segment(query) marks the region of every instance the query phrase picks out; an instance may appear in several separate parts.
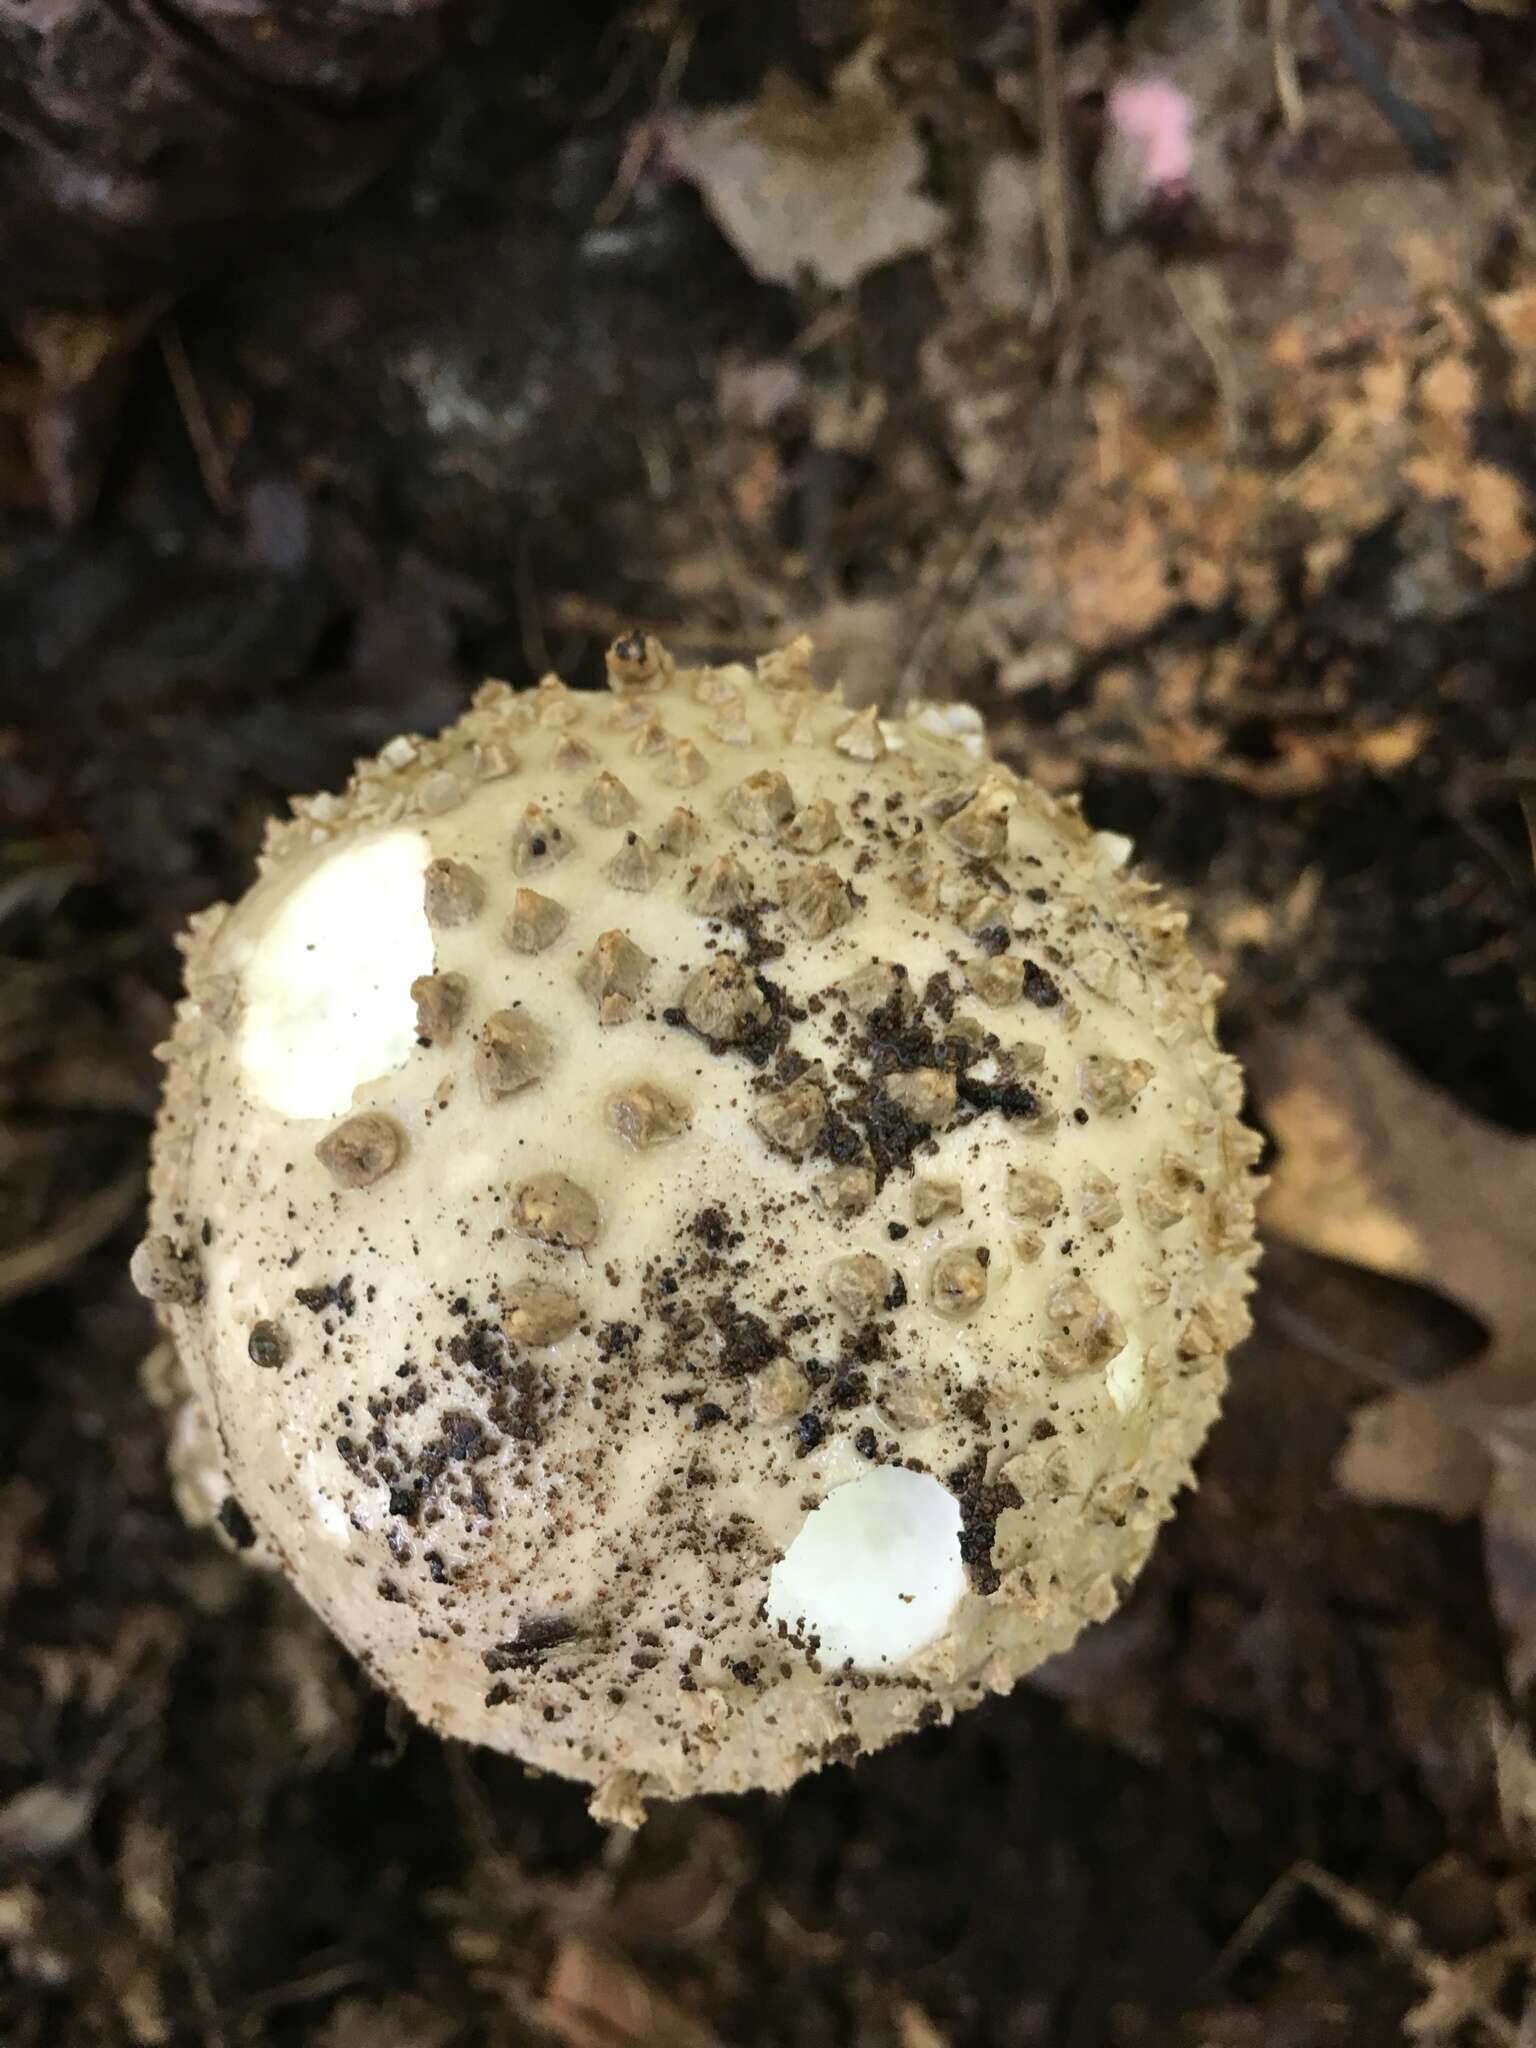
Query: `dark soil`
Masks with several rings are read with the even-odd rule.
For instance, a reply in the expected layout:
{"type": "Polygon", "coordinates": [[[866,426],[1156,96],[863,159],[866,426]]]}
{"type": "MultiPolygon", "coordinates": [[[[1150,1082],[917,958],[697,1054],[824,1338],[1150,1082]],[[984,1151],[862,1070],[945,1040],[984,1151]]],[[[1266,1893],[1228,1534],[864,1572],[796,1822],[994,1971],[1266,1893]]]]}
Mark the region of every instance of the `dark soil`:
{"type": "MultiPolygon", "coordinates": [[[[256,234],[134,354],[121,403],[88,417],[100,504],[68,527],[0,373],[0,2043],[412,2048],[543,2041],[539,1994],[556,1945],[581,1931],[733,2043],[805,2048],[1364,2048],[1394,2041],[1423,1986],[1406,1947],[1344,1915],[1305,1880],[1250,1917],[1299,1865],[1412,1918],[1423,1948],[1456,1957],[1521,1923],[1530,1882],[1494,1800],[1485,1710],[1507,1690],[1474,1527],[1346,1500],[1329,1475],[1349,1410],[1371,1391],[1259,1324],[1189,1500],[1128,1608],[1036,1686],[783,1798],[700,1802],[608,1839],[574,1788],[406,1727],[286,1592],[180,1522],[163,1469],[164,1423],[140,1381],[155,1335],[125,1276],[181,920],[245,883],[263,819],[289,792],[337,784],[357,754],[455,715],[482,674],[596,679],[603,642],[631,620],[705,650],[754,652],[807,622],[848,666],[980,703],[1021,763],[1084,786],[1088,811],[1188,893],[1203,940],[1230,978],[1229,1036],[1338,991],[1430,1080],[1507,1129],[1536,1131],[1536,917],[1520,790],[1536,787],[1533,564],[1489,575],[1421,494],[1259,526],[1246,555],[1274,575],[1278,606],[1186,597],[1084,637],[1020,596],[1033,564],[1068,559],[1059,521],[1096,455],[1095,374],[1182,449],[1218,416],[1207,351],[1144,296],[1161,265],[1213,265],[1263,332],[1328,311],[1321,265],[1275,254],[1290,194],[1348,189],[1337,234],[1377,238],[1387,215],[1433,235],[1446,182],[1421,177],[1337,46],[1302,38],[1311,138],[1282,142],[1261,30],[1208,97],[1203,9],[1062,6],[1080,237],[1071,303],[1008,327],[964,304],[977,164],[1037,147],[1028,19],[991,1],[881,8],[897,96],[916,110],[954,242],[832,291],[759,284],[641,124],[754,94],[772,61],[818,89],[867,32],[859,0],[773,9],[553,10],[474,37],[427,79],[405,153],[360,200],[256,234]],[[1167,63],[1236,140],[1229,212],[1092,225],[1113,38],[1167,63]],[[770,369],[795,395],[754,414],[742,375],[770,369]],[[1018,461],[982,474],[978,444],[1022,432],[1018,461]],[[207,421],[202,432],[166,367],[183,356],[207,421]],[[830,424],[872,392],[872,427],[830,424]]],[[[1428,8],[1374,21],[1402,91],[1420,90],[1451,137],[1476,257],[1447,291],[1469,326],[1479,460],[1536,489],[1530,390],[1484,303],[1517,283],[1529,167],[1490,171],[1475,138],[1530,109],[1529,63],[1492,19],[1428,8]]],[[[1363,310],[1355,346],[1429,348],[1433,316],[1395,299],[1363,310]]],[[[1330,342],[1297,378],[1345,375],[1330,342]]],[[[1297,461],[1234,442],[1232,465],[1297,461]]]]}

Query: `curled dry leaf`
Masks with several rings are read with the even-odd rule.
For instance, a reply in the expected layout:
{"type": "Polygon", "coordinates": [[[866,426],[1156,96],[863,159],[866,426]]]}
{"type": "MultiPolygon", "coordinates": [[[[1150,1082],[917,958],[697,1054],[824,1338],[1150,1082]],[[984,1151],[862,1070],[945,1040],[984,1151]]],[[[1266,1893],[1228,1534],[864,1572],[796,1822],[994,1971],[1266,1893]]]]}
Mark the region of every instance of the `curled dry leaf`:
{"type": "Polygon", "coordinates": [[[1422,1507],[1455,1517],[1481,1509],[1491,1596],[1509,1638],[1508,1675],[1517,1690],[1536,1673],[1536,1288],[1536,1140],[1502,1133],[1425,1083],[1339,1007],[1323,1006],[1299,1030],[1262,1034],[1249,1059],[1256,1092],[1280,1153],[1260,1215],[1267,1230],[1309,1250],[1434,1290],[1478,1319],[1488,1338],[1480,1356],[1432,1389],[1397,1391],[1359,1410],[1337,1468],[1340,1483],[1360,1497],[1422,1507]]]}
{"type": "Polygon", "coordinates": [[[807,274],[819,283],[840,290],[879,266],[932,245],[947,222],[945,210],[918,190],[927,167],[915,124],[891,103],[875,71],[873,46],[867,44],[839,71],[825,100],[782,72],[770,75],[757,102],[680,121],[670,144],[683,173],[696,184],[710,213],[751,270],[765,281],[789,285],[807,274]]]}
{"type": "Polygon", "coordinates": [[[553,1959],[537,2016],[563,2048],[716,2048],[716,2037],[701,2021],[657,1990],[625,1959],[574,1934],[562,1940],[553,1959]]]}

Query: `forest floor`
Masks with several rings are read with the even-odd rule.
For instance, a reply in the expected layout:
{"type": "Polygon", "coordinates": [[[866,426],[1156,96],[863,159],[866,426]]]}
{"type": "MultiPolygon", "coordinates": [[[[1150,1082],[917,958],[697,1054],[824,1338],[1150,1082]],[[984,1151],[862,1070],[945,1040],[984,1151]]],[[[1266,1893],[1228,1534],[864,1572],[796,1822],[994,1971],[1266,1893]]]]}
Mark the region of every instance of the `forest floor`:
{"type": "Polygon", "coordinates": [[[661,3],[627,13],[590,4],[477,33],[438,72],[396,164],[357,201],[256,236],[175,304],[18,315],[0,355],[0,2041],[8,2048],[502,2048],[1366,2048],[1398,2042],[1536,2043],[1536,1777],[1527,1710],[1536,1661],[1536,870],[1536,68],[1530,16],[1440,3],[818,0],[762,9],[661,3]],[[755,653],[802,629],[856,698],[965,697],[985,710],[1008,757],[1123,832],[1189,907],[1274,1156],[1259,1321],[1189,1497],[1124,1612],[1014,1696],[780,1798],[710,1799],[659,1813],[636,1838],[591,1822],[578,1789],[408,1727],[290,1596],[179,1523],[165,1476],[149,1317],[126,1283],[181,920],[246,883],[264,816],[392,736],[451,718],[482,674],[595,681],[605,640],[637,621],[691,653],[755,653]]]}

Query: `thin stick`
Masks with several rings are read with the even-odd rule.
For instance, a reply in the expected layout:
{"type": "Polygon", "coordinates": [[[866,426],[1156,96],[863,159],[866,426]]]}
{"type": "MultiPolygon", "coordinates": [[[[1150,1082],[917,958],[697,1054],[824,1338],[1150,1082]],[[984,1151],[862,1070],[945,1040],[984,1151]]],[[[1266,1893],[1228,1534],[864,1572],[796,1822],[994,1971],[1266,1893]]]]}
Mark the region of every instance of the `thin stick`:
{"type": "Polygon", "coordinates": [[[1306,125],[1305,104],[1300,82],[1293,28],[1293,0],[1267,0],[1267,21],[1272,70],[1276,96],[1286,128],[1293,134],[1300,134],[1306,125]]]}
{"type": "Polygon", "coordinates": [[[1045,244],[1053,301],[1058,308],[1065,305],[1071,294],[1071,219],[1065,129],[1058,0],[1037,0],[1037,56],[1039,99],[1038,115],[1042,142],[1042,186],[1045,244]]]}
{"type": "Polygon", "coordinates": [[[1396,91],[1372,48],[1347,11],[1344,0],[1315,0],[1362,92],[1403,143],[1418,171],[1433,175],[1447,175],[1453,167],[1452,150],[1423,111],[1396,91]]]}
{"type": "Polygon", "coordinates": [[[632,130],[612,185],[593,213],[593,226],[600,229],[610,227],[619,219],[632,196],[657,142],[658,123],[675,105],[694,42],[697,26],[690,21],[679,25],[670,40],[649,116],[632,130]]]}
{"type": "Polygon", "coordinates": [[[176,321],[168,318],[158,330],[161,350],[204,485],[211,501],[220,512],[229,512],[232,503],[227,460],[214,431],[176,321]]]}

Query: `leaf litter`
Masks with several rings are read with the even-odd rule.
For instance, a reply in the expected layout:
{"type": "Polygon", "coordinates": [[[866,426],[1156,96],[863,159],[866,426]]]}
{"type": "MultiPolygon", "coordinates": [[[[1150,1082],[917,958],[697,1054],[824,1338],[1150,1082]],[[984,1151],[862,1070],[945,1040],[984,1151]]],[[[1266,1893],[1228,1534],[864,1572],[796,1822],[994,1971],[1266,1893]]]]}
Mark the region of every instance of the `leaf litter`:
{"type": "Polygon", "coordinates": [[[1404,1192],[1415,1128],[1461,1171],[1502,1172],[1514,1153],[1454,1147],[1410,1088],[1350,1147],[1358,1074],[1267,1019],[1328,987],[1470,1104],[1530,1131],[1536,1095],[1513,1047],[1532,965],[1506,812],[1536,750],[1528,703],[1536,310],[1516,66],[1461,18],[1433,38],[1402,10],[1371,23],[1393,93],[1466,154],[1454,180],[1420,180],[1317,9],[1062,10],[1061,77],[1045,88],[1034,12],[812,1],[775,23],[667,4],[626,14],[596,52],[584,24],[520,22],[444,87],[449,116],[392,187],[178,316],[188,379],[103,470],[94,331],[5,377],[0,492],[29,520],[44,496],[32,429],[45,389],[81,458],[51,486],[61,526],[107,476],[95,527],[3,557],[0,794],[23,911],[4,964],[29,1043],[62,1003],[57,1059],[4,1061],[0,1131],[38,1139],[0,1209],[12,1269],[0,1446],[28,1475],[0,1486],[0,1791],[14,1853],[0,1876],[0,2036],[17,2041],[198,2039],[348,2048],[712,2038],[823,2048],[1390,2042],[1402,2025],[1507,2040],[1530,1926],[1531,1748],[1504,1689],[1470,1518],[1522,1407],[1476,1380],[1515,1313],[1482,1266],[1460,1287],[1429,1271],[1470,1250],[1404,1192]],[[593,671],[599,640],[640,617],[706,651],[754,652],[809,618],[870,702],[883,675],[985,708],[1007,748],[1183,884],[1232,984],[1231,1029],[1291,1039],[1289,1157],[1354,1160],[1319,1206],[1368,1214],[1343,1264],[1281,1241],[1202,1476],[1121,1618],[1014,1700],[777,1801],[663,1815],[621,1857],[556,1785],[411,1735],[322,1632],[175,1522],[136,1365],[150,1337],[120,1271],[130,1232],[80,1204],[135,1168],[143,1061],[174,983],[167,934],[188,906],[241,883],[263,812],[400,729],[439,723],[479,672],[593,671]],[[1413,1471],[1442,1516],[1383,1512],[1381,1470],[1413,1471]],[[1419,1397],[1358,1414],[1359,1373],[1419,1397]],[[1289,1871],[1298,1911],[1253,1911],[1289,1871]]]}

